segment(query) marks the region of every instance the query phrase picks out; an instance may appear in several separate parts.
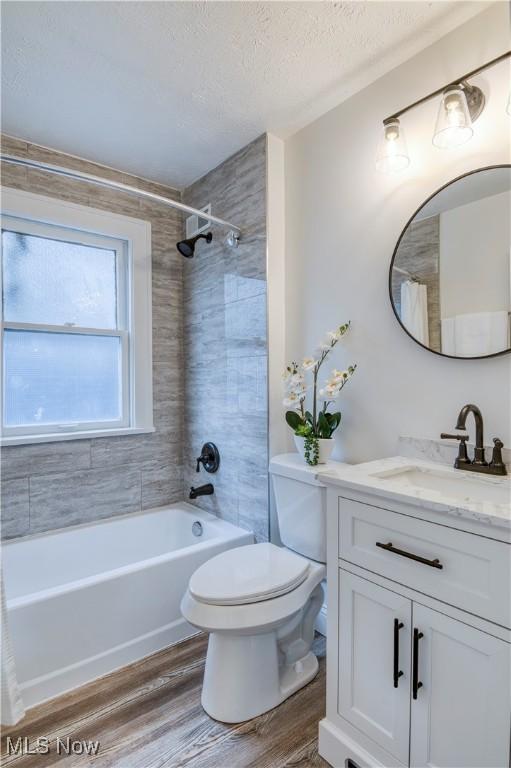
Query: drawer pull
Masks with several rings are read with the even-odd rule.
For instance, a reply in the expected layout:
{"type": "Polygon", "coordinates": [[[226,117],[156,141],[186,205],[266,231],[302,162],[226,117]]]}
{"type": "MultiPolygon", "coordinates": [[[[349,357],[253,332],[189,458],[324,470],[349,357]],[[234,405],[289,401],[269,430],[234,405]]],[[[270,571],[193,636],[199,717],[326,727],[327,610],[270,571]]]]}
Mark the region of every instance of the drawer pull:
{"type": "Polygon", "coordinates": [[[399,670],[399,630],[403,628],[404,626],[403,622],[401,622],[396,618],[394,621],[394,633],[393,637],[394,643],[393,674],[393,682],[394,688],[398,688],[398,680],[404,673],[399,670]]]}
{"type": "Polygon", "coordinates": [[[385,550],[391,552],[437,569],[444,569],[438,558],[431,560],[406,551],[393,546],[391,542],[385,544],[380,542],[376,542],[376,546],[385,550]]]}
{"type": "Polygon", "coordinates": [[[419,640],[425,635],[416,628],[414,628],[413,637],[413,678],[412,682],[413,698],[415,701],[417,698],[418,690],[424,685],[418,679],[419,657],[419,640]]]}

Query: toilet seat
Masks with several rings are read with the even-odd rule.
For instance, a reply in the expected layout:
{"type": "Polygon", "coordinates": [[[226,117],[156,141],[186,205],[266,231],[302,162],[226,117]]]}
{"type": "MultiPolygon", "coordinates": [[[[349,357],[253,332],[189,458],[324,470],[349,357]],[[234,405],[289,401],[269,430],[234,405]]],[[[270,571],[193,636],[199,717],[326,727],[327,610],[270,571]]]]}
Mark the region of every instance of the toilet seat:
{"type": "Polygon", "coordinates": [[[201,603],[217,606],[241,606],[273,599],[291,592],[306,580],[311,566],[309,561],[294,553],[269,543],[263,543],[239,547],[225,551],[206,562],[192,575],[189,585],[190,594],[201,603]]]}
{"type": "Polygon", "coordinates": [[[300,612],[315,588],[326,576],[326,569],[324,565],[310,562],[308,574],[303,582],[286,593],[273,598],[250,603],[234,605],[217,605],[204,602],[194,597],[188,587],[181,604],[181,610],[184,617],[191,625],[208,632],[221,633],[253,634],[270,631],[295,614],[300,612]]]}

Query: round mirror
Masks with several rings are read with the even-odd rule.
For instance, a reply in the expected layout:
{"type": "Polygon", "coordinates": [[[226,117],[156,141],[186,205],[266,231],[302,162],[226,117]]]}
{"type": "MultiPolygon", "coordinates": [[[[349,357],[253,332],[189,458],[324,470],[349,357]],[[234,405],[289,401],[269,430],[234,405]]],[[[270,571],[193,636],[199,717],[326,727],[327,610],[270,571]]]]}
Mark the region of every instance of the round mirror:
{"type": "Polygon", "coordinates": [[[471,172],[450,182],[428,198],[408,222],[397,243],[390,266],[389,289],[394,313],[405,331],[419,344],[435,353],[456,358],[476,358],[489,357],[510,351],[511,295],[511,165],[489,167],[471,172]]]}

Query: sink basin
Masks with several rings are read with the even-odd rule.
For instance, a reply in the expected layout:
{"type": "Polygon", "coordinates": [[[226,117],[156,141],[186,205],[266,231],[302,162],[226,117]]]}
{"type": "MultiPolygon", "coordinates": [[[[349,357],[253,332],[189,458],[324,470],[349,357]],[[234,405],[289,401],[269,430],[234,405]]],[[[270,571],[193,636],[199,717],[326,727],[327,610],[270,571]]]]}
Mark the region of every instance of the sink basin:
{"type": "Polygon", "coordinates": [[[371,476],[387,481],[397,489],[433,491],[445,497],[460,501],[485,502],[508,505],[511,503],[511,483],[506,479],[483,476],[478,476],[458,470],[437,470],[412,466],[406,466],[375,473],[371,476]]]}

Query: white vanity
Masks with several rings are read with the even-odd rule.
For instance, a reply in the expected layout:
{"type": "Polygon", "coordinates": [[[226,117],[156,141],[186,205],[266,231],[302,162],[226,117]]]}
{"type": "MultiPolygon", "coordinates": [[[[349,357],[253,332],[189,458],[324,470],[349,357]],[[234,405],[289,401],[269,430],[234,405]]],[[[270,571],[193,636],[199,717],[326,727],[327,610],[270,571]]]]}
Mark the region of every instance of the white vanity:
{"type": "Polygon", "coordinates": [[[510,759],[511,676],[511,480],[471,474],[431,462],[397,457],[321,473],[321,481],[327,485],[328,579],[327,712],[320,724],[319,752],[335,768],[366,768],[370,766],[436,766],[464,768],[507,767],[510,759]]]}

